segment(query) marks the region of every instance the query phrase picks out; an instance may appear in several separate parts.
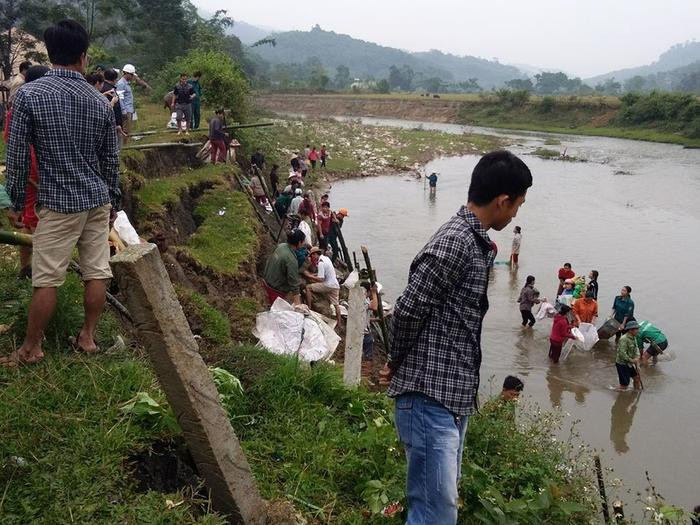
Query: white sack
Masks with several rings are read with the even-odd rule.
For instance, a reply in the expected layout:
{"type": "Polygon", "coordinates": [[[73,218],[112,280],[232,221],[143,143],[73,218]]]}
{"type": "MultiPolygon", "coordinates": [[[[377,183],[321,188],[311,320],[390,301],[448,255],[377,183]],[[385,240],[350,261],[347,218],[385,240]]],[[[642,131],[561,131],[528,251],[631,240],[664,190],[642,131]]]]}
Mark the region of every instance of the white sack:
{"type": "Polygon", "coordinates": [[[576,347],[585,351],[590,351],[593,347],[599,340],[599,338],[596,327],[592,324],[588,323],[580,323],[578,328],[579,332],[583,335],[583,341],[576,341],[575,344],[576,347]]]}
{"type": "Polygon", "coordinates": [[[556,313],[554,306],[550,303],[546,301],[540,302],[540,307],[536,315],[536,320],[541,320],[547,317],[553,317],[556,313]]]}
{"type": "Polygon", "coordinates": [[[119,211],[116,218],[113,226],[119,237],[126,245],[132,245],[139,244],[141,241],[138,234],[130,222],[127,215],[124,211],[119,211]]]}
{"type": "Polygon", "coordinates": [[[261,345],[270,352],[281,355],[297,355],[305,361],[315,361],[326,360],[331,357],[341,339],[318,313],[312,311],[306,316],[294,309],[291,305],[281,298],[277,298],[268,312],[264,312],[257,315],[256,324],[253,335],[258,338],[261,345]],[[304,334],[302,342],[302,325],[304,334]]]}
{"type": "Polygon", "coordinates": [[[575,327],[571,328],[571,332],[575,339],[575,341],[582,343],[584,342],[584,337],[579,328],[575,327]]]}

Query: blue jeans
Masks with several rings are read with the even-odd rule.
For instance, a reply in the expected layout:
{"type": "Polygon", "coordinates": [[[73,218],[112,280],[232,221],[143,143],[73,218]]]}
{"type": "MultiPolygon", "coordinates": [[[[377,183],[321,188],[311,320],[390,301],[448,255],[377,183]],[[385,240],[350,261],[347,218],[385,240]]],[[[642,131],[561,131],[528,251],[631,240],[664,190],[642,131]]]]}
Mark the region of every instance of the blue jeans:
{"type": "Polygon", "coordinates": [[[419,393],[407,393],[396,398],[395,419],[399,438],[405,448],[408,466],[406,492],[408,507],[408,517],[406,525],[455,525],[457,520],[458,482],[461,472],[461,464],[464,442],[467,426],[467,416],[456,416],[435,400],[419,393]]]}

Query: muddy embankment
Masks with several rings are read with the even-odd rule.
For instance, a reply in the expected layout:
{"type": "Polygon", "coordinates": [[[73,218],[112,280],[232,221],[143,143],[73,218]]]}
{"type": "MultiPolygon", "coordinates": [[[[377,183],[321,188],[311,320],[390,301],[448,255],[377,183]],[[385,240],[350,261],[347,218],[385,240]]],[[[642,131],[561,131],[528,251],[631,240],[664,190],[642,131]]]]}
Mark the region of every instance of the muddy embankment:
{"type": "Polygon", "coordinates": [[[261,110],[279,113],[299,113],[314,116],[341,116],[391,118],[446,123],[456,123],[461,105],[460,101],[426,97],[414,100],[364,97],[356,98],[345,96],[321,95],[288,95],[260,95],[255,98],[255,104],[261,110]]]}
{"type": "MultiPolygon", "coordinates": [[[[191,294],[196,293],[206,298],[206,302],[228,317],[231,327],[231,340],[243,342],[251,340],[251,317],[255,312],[241,313],[241,304],[260,305],[264,303],[258,275],[266,254],[272,247],[260,224],[252,251],[258,256],[241,262],[235,274],[226,274],[204,265],[191,256],[187,248],[190,238],[199,230],[202,221],[195,212],[197,205],[206,192],[217,187],[219,191],[237,192],[239,188],[232,172],[217,183],[205,180],[188,186],[179,191],[176,199],[166,203],[162,213],[149,213],[142,210],[138,194],[140,189],[149,184],[149,180],[178,176],[185,170],[199,168],[203,166],[191,148],[172,148],[166,152],[158,150],[148,150],[138,155],[132,155],[123,159],[125,170],[122,180],[122,205],[142,238],[157,245],[170,278],[174,285],[194,335],[206,335],[206,320],[202,316],[201,310],[192,303],[191,294]]],[[[206,360],[213,363],[219,358],[212,342],[205,339],[202,349],[206,360]]],[[[246,220],[243,216],[231,219],[246,220]]]]}

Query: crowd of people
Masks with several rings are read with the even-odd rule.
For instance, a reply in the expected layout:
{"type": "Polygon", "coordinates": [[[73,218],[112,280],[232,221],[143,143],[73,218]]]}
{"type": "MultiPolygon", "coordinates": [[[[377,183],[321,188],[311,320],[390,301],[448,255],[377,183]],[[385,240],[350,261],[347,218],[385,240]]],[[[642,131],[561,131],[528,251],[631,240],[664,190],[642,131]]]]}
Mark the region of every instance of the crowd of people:
{"type": "MultiPolygon", "coordinates": [[[[280,296],[295,304],[305,303],[314,310],[317,303],[321,303],[322,310],[329,311],[331,307],[339,328],[342,322],[340,306],[340,285],[336,269],[340,256],[339,234],[348,215],[347,208],[332,209],[328,194],[323,194],[317,202],[314,191],[304,189],[306,173],[300,169],[293,172],[284,188],[279,188],[278,165],[273,165],[269,175],[271,186],[270,191],[275,198],[274,207],[269,210],[277,214],[287,232],[287,242],[279,244],[267,262],[264,273],[264,286],[270,305],[280,296]]],[[[266,166],[264,157],[259,149],[251,157],[252,174],[250,181],[251,191],[258,203],[264,206],[268,204],[267,194],[263,186],[262,173],[266,166]]],[[[372,302],[372,294],[368,292],[368,302],[372,302]]],[[[310,151],[313,160],[313,147],[310,151]]]]}
{"type": "MultiPolygon", "coordinates": [[[[658,356],[668,348],[668,340],[661,330],[648,321],[637,321],[634,315],[635,305],[631,296],[632,288],[628,286],[623,286],[619,295],[615,296],[607,322],[614,333],[617,350],[616,357],[616,366],[619,382],[618,390],[626,390],[632,378],[636,389],[641,387],[638,364],[647,365],[650,360],[657,361],[658,356]]],[[[554,314],[550,337],[549,359],[555,364],[559,362],[563,346],[567,340],[577,338],[572,330],[586,323],[594,326],[599,316],[598,296],[599,290],[598,280],[599,273],[596,269],[588,272],[588,281],[582,276],[577,277],[570,263],[565,262],[557,273],[558,281],[557,297],[552,309],[554,314]]],[[[536,321],[531,309],[537,304],[542,304],[541,308],[548,308],[548,304],[535,287],[535,277],[529,274],[517,300],[522,319],[522,327],[532,328],[536,321]]],[[[521,241],[521,227],[515,227],[513,246],[519,250],[521,241]]],[[[517,252],[511,254],[511,264],[517,263],[517,252]]],[[[600,334],[607,331],[606,327],[601,327],[600,334]]]]}

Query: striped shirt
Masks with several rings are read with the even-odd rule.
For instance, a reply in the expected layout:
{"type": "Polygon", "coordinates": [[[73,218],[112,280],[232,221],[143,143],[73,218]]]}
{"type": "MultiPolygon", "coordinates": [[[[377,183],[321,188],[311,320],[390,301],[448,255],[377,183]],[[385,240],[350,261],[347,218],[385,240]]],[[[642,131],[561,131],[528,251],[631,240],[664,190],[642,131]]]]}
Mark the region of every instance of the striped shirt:
{"type": "Polygon", "coordinates": [[[7,189],[16,210],[23,208],[30,162],[29,149],[33,144],[39,163],[39,186],[37,203],[59,213],[77,213],[111,203],[114,209],[118,209],[120,199],[119,180],[119,157],[114,114],[106,98],[86,82],[85,78],[77,72],[64,69],[52,69],[43,77],[23,86],[15,96],[7,153],[7,189]]]}
{"type": "Polygon", "coordinates": [[[392,323],[392,344],[389,366],[395,372],[387,394],[392,397],[411,392],[420,392],[438,401],[454,414],[467,415],[473,412],[478,388],[481,359],[480,343],[483,318],[488,308],[487,290],[489,269],[495,257],[492,243],[476,215],[464,207],[438,230],[418,254],[411,265],[407,287],[396,303],[392,323]]]}

